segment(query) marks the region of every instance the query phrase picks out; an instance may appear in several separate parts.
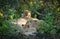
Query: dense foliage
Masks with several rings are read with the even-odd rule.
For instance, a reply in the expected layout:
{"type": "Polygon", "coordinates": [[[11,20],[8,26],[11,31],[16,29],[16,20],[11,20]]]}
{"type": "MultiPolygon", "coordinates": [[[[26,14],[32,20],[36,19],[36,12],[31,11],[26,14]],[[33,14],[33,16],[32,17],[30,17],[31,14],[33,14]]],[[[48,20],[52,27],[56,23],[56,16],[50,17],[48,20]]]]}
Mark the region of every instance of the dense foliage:
{"type": "Polygon", "coordinates": [[[38,30],[40,33],[45,33],[57,35],[56,34],[59,36],[60,36],[60,5],[59,0],[28,0],[30,1],[26,0],[0,0],[0,34],[4,34],[2,33],[7,34],[7,32],[8,30],[9,32],[8,33],[10,33],[14,32],[15,29],[13,27],[12,29],[9,27],[13,25],[9,23],[11,22],[6,22],[11,19],[12,21],[12,19],[16,19],[21,17],[24,10],[30,10],[32,15],[32,17],[39,18],[37,19],[44,20],[44,22],[40,23],[38,30]]]}

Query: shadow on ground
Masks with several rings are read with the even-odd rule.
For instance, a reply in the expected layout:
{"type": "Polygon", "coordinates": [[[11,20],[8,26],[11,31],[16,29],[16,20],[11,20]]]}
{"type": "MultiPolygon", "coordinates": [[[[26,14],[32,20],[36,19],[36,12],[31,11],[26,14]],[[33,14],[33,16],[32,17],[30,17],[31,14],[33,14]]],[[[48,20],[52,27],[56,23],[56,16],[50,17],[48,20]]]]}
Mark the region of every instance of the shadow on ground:
{"type": "Polygon", "coordinates": [[[60,39],[60,37],[59,37],[55,35],[44,34],[40,34],[38,33],[37,35],[33,36],[34,35],[26,36],[24,35],[19,33],[18,35],[0,35],[0,39],[60,39]]]}

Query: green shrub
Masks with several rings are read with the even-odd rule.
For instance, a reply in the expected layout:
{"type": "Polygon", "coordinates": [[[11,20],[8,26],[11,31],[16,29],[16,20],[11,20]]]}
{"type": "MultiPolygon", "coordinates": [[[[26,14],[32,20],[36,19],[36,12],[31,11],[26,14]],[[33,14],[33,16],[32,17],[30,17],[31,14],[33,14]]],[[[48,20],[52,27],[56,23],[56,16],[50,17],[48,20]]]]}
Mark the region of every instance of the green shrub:
{"type": "Polygon", "coordinates": [[[16,28],[16,27],[7,20],[6,20],[4,21],[3,22],[1,27],[0,25],[0,34],[7,35],[5,34],[10,35],[14,35],[12,34],[19,35],[17,34],[21,31],[17,29],[16,28]]]}

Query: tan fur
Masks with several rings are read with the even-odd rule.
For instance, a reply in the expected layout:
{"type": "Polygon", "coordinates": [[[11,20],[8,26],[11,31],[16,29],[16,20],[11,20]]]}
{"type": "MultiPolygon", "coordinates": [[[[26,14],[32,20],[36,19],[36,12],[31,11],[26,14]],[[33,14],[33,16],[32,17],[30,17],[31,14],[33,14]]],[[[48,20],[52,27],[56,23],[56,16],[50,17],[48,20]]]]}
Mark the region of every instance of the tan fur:
{"type": "MultiPolygon", "coordinates": [[[[17,21],[19,26],[17,27],[19,28],[20,25],[19,24],[22,24],[25,25],[21,28],[20,28],[23,33],[28,32],[32,31],[30,32],[35,31],[36,31],[36,27],[37,28],[39,24],[39,20],[35,18],[32,18],[31,16],[31,12],[27,10],[26,9],[23,13],[22,17],[17,20],[19,21],[17,21]]],[[[16,22],[15,21],[15,23],[16,23],[16,22]]]]}
{"type": "Polygon", "coordinates": [[[30,18],[31,16],[31,12],[29,10],[25,10],[23,13],[23,16],[21,17],[26,18],[30,18]]]}
{"type": "MultiPolygon", "coordinates": [[[[24,21],[23,19],[27,19],[26,20],[29,21],[24,23],[26,23],[24,27],[25,28],[29,26],[29,27],[32,26],[30,27],[34,26],[32,27],[37,27],[39,22],[38,19],[34,18],[31,17],[31,12],[29,10],[25,10],[23,13],[23,15],[22,19],[20,18],[20,22],[22,20],[22,23],[24,21]]],[[[18,22],[19,22],[19,21],[18,20],[18,22]]]]}

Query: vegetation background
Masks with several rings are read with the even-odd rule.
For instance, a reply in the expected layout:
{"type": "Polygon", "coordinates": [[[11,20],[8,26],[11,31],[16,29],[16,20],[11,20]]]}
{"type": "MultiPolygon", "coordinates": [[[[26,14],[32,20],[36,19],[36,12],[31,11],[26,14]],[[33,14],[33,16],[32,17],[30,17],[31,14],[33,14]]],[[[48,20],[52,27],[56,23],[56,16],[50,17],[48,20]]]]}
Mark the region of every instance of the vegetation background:
{"type": "Polygon", "coordinates": [[[13,27],[12,28],[13,25],[9,22],[8,21],[8,20],[17,19],[21,17],[24,10],[30,10],[33,18],[38,18],[40,20],[44,20],[44,22],[40,23],[38,30],[39,33],[43,34],[47,33],[45,34],[54,35],[58,35],[56,36],[60,37],[60,0],[0,0],[0,35],[2,35],[3,33],[3,35],[7,34],[11,35],[16,34],[17,36],[18,32],[19,32],[21,31],[17,30],[13,27]],[[46,23],[47,23],[47,24],[46,25],[46,23]]]}

